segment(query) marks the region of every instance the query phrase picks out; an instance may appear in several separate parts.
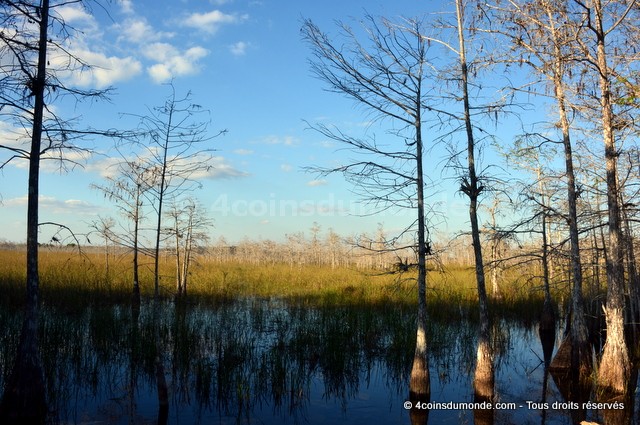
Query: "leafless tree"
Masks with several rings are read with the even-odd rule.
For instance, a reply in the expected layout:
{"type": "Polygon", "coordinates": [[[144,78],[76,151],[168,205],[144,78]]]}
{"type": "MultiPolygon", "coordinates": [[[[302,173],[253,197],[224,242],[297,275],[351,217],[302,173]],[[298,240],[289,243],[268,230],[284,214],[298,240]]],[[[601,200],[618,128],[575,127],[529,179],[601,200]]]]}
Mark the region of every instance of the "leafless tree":
{"type": "Polygon", "coordinates": [[[212,134],[208,130],[209,120],[197,121],[198,117],[203,115],[208,116],[208,112],[199,105],[192,103],[190,93],[180,98],[176,95],[175,88],[171,85],[171,94],[162,106],[149,109],[148,115],[136,115],[140,120],[140,131],[144,136],[139,145],[143,148],[138,159],[144,163],[144,168],[153,174],[153,183],[145,193],[146,198],[151,198],[156,217],[154,259],[154,296],[159,297],[159,269],[160,251],[163,234],[162,220],[164,216],[163,211],[166,201],[175,199],[199,186],[198,179],[204,178],[212,168],[213,139],[227,131],[223,130],[212,134]]]}
{"type": "MultiPolygon", "coordinates": [[[[571,83],[571,71],[575,68],[576,50],[571,41],[576,35],[576,27],[562,24],[567,21],[569,12],[565,3],[508,0],[494,7],[499,21],[509,23],[497,31],[506,39],[507,55],[503,60],[508,63],[527,67],[532,71],[533,81],[526,89],[531,93],[547,96],[546,92],[536,88],[535,82],[541,81],[538,87],[550,86],[556,105],[558,124],[561,134],[558,141],[544,133],[529,134],[525,137],[542,148],[550,144],[562,144],[564,151],[567,201],[568,211],[566,215],[569,231],[572,287],[572,299],[569,331],[557,355],[552,364],[552,368],[559,368],[579,374],[575,377],[587,378],[592,370],[591,352],[588,345],[582,286],[582,272],[577,205],[577,186],[574,168],[573,144],[571,137],[572,128],[569,113],[572,106],[567,93],[571,83]],[[570,364],[564,364],[565,360],[570,360],[570,364]]],[[[544,227],[548,216],[543,212],[545,220],[544,227]]],[[[548,252],[545,245],[545,259],[548,252]]],[[[545,227],[544,232],[545,240],[547,236],[545,227]]]]}
{"type": "MultiPolygon", "coordinates": [[[[13,127],[18,139],[25,144],[1,142],[0,148],[10,155],[0,163],[1,169],[14,160],[27,160],[29,164],[27,214],[27,310],[18,354],[12,374],[9,378],[0,406],[0,417],[3,423],[11,423],[15,421],[43,421],[46,413],[43,377],[37,353],[37,333],[39,282],[38,253],[38,234],[39,218],[38,209],[40,166],[41,160],[47,158],[65,159],[65,150],[74,149],[74,140],[97,131],[74,129],[73,122],[57,115],[52,107],[55,101],[65,96],[71,96],[79,100],[86,98],[98,98],[106,95],[105,91],[82,90],[71,87],[57,77],[65,72],[88,67],[81,59],[72,55],[66,47],[66,42],[74,33],[57,11],[60,7],[72,4],[85,4],[79,0],[53,2],[49,0],[33,1],[26,0],[14,1],[0,1],[0,57],[0,119],[13,127]],[[66,57],[64,69],[51,67],[49,52],[66,57]]],[[[61,162],[61,168],[70,163],[61,162]]]]}
{"type": "Polygon", "coordinates": [[[410,395],[412,399],[428,399],[430,395],[426,329],[427,325],[426,293],[427,275],[426,259],[430,252],[430,244],[425,216],[426,203],[423,155],[425,149],[422,128],[422,114],[428,107],[428,91],[425,86],[430,66],[427,60],[428,43],[424,36],[422,20],[416,19],[401,19],[396,22],[367,15],[358,31],[345,24],[340,24],[339,41],[334,41],[310,20],[304,22],[301,33],[312,49],[311,67],[315,75],[327,84],[328,90],[343,95],[365,107],[377,123],[389,123],[388,132],[394,136],[395,142],[383,143],[372,136],[368,138],[351,136],[338,129],[319,124],[314,126],[317,131],[356,153],[359,159],[342,166],[331,168],[316,167],[315,171],[325,174],[340,173],[353,183],[364,199],[380,209],[397,208],[410,208],[416,212],[416,218],[406,231],[415,232],[413,248],[417,257],[418,314],[416,347],[410,382],[410,395]]]}
{"type": "Polygon", "coordinates": [[[205,215],[203,207],[194,199],[189,197],[182,202],[173,203],[168,215],[173,221],[172,235],[175,239],[175,245],[174,252],[176,260],[176,297],[183,297],[187,295],[188,278],[191,266],[197,252],[198,248],[204,248],[209,238],[207,233],[212,226],[211,220],[205,215]]]}
{"type": "Polygon", "coordinates": [[[138,160],[124,160],[117,165],[116,175],[112,177],[107,177],[107,183],[102,185],[93,184],[93,188],[103,193],[106,198],[114,202],[121,213],[130,225],[125,226],[123,231],[111,233],[112,242],[131,249],[133,256],[133,290],[132,301],[134,305],[140,305],[139,256],[140,252],[147,252],[141,244],[141,226],[144,215],[144,195],[153,183],[153,176],[150,170],[146,168],[144,163],[138,160]]]}
{"type": "MultiPolygon", "coordinates": [[[[618,78],[617,73],[613,72],[610,63],[612,58],[607,46],[607,38],[611,39],[616,36],[615,32],[627,25],[637,6],[637,1],[604,3],[600,0],[574,1],[579,11],[578,19],[583,30],[577,40],[588,65],[586,69],[593,75],[599,89],[600,123],[602,134],[606,167],[606,184],[607,190],[609,254],[606,259],[607,279],[607,302],[605,312],[607,327],[607,337],[598,371],[598,384],[602,389],[615,394],[627,394],[631,369],[629,355],[624,336],[624,242],[621,215],[618,163],[619,150],[616,146],[616,128],[614,108],[614,97],[612,93],[612,80],[618,78]]],[[[638,26],[636,21],[630,25],[638,26]]]]}

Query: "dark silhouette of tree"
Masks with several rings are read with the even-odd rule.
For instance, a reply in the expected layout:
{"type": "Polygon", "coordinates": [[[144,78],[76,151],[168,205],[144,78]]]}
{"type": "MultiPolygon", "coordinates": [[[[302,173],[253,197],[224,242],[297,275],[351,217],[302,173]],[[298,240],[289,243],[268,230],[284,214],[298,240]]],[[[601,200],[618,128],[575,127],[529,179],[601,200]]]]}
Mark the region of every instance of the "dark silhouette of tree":
{"type": "Polygon", "coordinates": [[[0,146],[11,155],[0,164],[1,169],[14,160],[25,160],[29,161],[27,215],[27,271],[26,290],[27,300],[25,318],[15,364],[7,382],[0,406],[0,423],[43,423],[46,415],[46,402],[42,370],[38,353],[38,337],[37,333],[39,284],[38,249],[38,210],[40,163],[46,157],[53,157],[62,160],[61,167],[66,167],[65,150],[82,150],[73,144],[75,140],[91,134],[110,134],[93,130],[77,130],[72,122],[57,115],[51,106],[56,100],[68,95],[80,100],[87,98],[98,98],[106,95],[106,91],[81,90],[68,86],[58,78],[62,71],[72,71],[89,67],[81,59],[71,55],[63,43],[72,35],[72,30],[56,11],[59,7],[84,3],[79,0],[52,2],[48,0],[34,1],[21,0],[13,1],[0,1],[0,57],[0,119],[13,126],[16,132],[23,134],[22,139],[29,139],[29,147],[20,144],[0,146]],[[65,69],[53,69],[48,59],[50,49],[68,57],[65,69]]]}

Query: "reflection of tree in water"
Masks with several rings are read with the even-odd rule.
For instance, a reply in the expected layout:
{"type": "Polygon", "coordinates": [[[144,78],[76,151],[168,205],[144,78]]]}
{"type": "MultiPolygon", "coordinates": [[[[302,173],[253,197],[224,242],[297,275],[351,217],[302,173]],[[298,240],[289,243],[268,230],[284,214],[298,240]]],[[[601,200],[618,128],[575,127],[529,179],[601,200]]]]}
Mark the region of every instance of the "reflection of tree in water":
{"type": "MultiPolygon", "coordinates": [[[[128,306],[86,308],[75,312],[64,312],[45,307],[41,319],[42,341],[41,350],[53,424],[78,417],[136,422],[158,410],[156,379],[158,350],[162,350],[162,358],[168,383],[171,409],[178,417],[203,420],[211,416],[228,417],[244,423],[271,415],[293,422],[303,422],[309,418],[309,408],[319,394],[329,404],[336,403],[345,413],[360,391],[367,389],[375,376],[375,385],[383,385],[400,399],[405,392],[413,359],[413,307],[400,305],[312,307],[308,305],[287,305],[282,301],[248,301],[209,306],[162,304],[155,327],[152,303],[142,305],[139,315],[132,315],[128,306]]],[[[430,320],[428,329],[431,346],[431,365],[442,385],[466,378],[474,357],[475,325],[459,316],[447,314],[447,320],[430,320]]]]}

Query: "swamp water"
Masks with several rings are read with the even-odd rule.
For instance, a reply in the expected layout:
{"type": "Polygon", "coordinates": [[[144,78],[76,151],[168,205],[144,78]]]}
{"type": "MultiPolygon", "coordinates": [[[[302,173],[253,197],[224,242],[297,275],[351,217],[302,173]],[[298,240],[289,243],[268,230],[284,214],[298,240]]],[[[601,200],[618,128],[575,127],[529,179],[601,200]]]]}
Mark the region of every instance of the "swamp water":
{"type": "MultiPolygon", "coordinates": [[[[152,304],[143,304],[136,319],[129,306],[89,307],[71,313],[44,306],[40,314],[40,352],[44,369],[49,414],[47,424],[133,424],[154,423],[189,424],[396,424],[425,423],[425,416],[405,410],[415,337],[415,308],[399,305],[321,307],[278,300],[249,299],[212,305],[176,305],[165,302],[155,313],[152,304]],[[163,377],[168,389],[168,410],[158,407],[163,377]],[[160,318],[154,327],[153,314],[160,318]]],[[[536,323],[505,319],[495,324],[494,339],[497,401],[504,404],[487,416],[449,403],[473,403],[472,385],[477,328],[469,313],[453,310],[445,320],[430,320],[429,337],[431,381],[431,402],[442,404],[428,413],[428,424],[492,423],[497,424],[569,424],[573,422],[553,379],[545,375],[544,357],[536,323]]],[[[0,309],[0,388],[4,387],[17,350],[22,314],[0,309]]],[[[640,423],[633,411],[636,397],[626,404],[626,423],[640,423]]],[[[603,423],[602,412],[588,409],[586,418],[603,423]]]]}

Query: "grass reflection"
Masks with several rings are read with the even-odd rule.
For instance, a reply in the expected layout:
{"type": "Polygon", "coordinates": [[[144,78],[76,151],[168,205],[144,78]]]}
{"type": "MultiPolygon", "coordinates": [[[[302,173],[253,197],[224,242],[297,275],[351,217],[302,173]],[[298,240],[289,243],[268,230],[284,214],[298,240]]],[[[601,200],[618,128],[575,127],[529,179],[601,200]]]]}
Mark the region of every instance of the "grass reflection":
{"type": "MultiPolygon", "coordinates": [[[[305,418],[315,390],[328,403],[335,403],[343,412],[363,388],[381,385],[391,394],[404,394],[411,364],[414,312],[412,306],[401,304],[311,307],[307,302],[292,303],[283,300],[249,298],[214,306],[165,302],[159,307],[157,327],[154,327],[152,302],[142,304],[139,314],[133,315],[129,307],[124,305],[89,306],[72,310],[44,305],[41,314],[41,351],[52,423],[61,423],[108,419],[115,423],[134,423],[141,418],[152,418],[157,410],[155,363],[160,349],[168,381],[171,401],[170,416],[189,422],[209,417],[232,417],[243,423],[268,412],[272,418],[305,418]],[[382,382],[371,382],[372,376],[382,377],[382,382]]],[[[429,330],[433,363],[441,380],[452,380],[452,367],[473,363],[474,326],[465,320],[443,322],[432,319],[429,330]]],[[[0,313],[0,325],[4,329],[0,361],[3,383],[15,352],[20,325],[6,306],[0,313]]]]}

